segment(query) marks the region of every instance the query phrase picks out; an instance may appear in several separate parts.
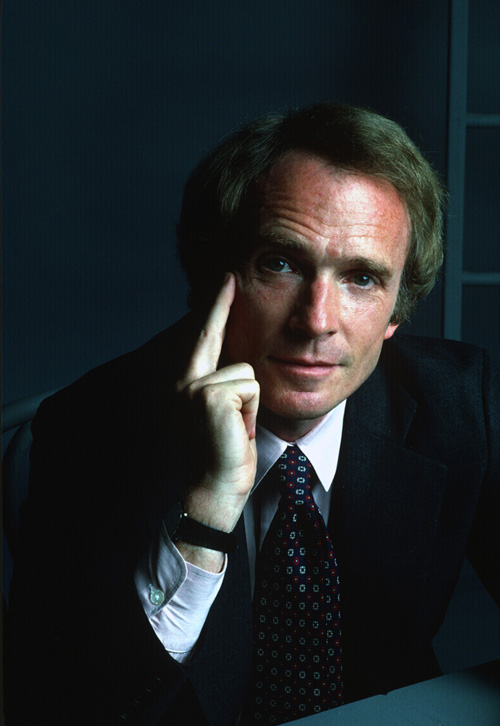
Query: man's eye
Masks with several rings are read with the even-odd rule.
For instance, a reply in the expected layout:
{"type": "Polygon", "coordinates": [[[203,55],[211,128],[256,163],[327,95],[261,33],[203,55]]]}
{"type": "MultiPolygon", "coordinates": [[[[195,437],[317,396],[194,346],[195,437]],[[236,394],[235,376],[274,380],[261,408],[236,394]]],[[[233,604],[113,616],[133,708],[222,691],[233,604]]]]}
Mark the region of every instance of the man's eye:
{"type": "Polygon", "coordinates": [[[352,282],[359,287],[370,287],[374,284],[374,280],[370,275],[363,273],[355,273],[351,278],[352,282]]]}
{"type": "Polygon", "coordinates": [[[262,266],[271,271],[276,272],[294,272],[294,270],[289,263],[285,260],[278,257],[265,259],[262,263],[262,266]]]}

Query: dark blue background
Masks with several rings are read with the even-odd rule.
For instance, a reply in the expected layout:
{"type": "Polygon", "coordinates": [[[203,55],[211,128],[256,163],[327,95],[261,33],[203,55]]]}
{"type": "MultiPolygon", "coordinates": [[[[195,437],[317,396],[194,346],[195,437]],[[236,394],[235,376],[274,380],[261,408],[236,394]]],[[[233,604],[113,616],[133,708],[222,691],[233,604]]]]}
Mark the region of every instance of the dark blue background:
{"type": "MultiPolygon", "coordinates": [[[[329,98],[366,105],[401,122],[439,170],[445,173],[448,4],[445,0],[374,3],[370,0],[233,0],[187,0],[181,4],[157,0],[6,0],[3,5],[3,209],[3,313],[4,325],[3,370],[4,401],[66,384],[94,365],[135,347],[185,312],[185,284],[174,253],[175,228],[184,180],[201,155],[239,123],[269,111],[329,98]]],[[[439,289],[424,307],[411,328],[417,332],[441,335],[439,289]]]]}

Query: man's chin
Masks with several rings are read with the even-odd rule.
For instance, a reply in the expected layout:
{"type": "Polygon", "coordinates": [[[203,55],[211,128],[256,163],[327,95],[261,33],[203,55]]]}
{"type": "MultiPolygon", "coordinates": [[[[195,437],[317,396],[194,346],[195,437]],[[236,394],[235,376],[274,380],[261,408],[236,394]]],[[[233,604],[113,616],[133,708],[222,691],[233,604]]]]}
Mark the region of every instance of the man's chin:
{"type": "Polygon", "coordinates": [[[291,422],[312,421],[320,420],[334,408],[342,399],[337,400],[333,397],[326,400],[324,396],[321,397],[317,394],[304,392],[295,394],[285,394],[279,398],[271,397],[269,401],[261,397],[261,403],[259,411],[259,420],[266,426],[265,420],[278,419],[291,422]]]}

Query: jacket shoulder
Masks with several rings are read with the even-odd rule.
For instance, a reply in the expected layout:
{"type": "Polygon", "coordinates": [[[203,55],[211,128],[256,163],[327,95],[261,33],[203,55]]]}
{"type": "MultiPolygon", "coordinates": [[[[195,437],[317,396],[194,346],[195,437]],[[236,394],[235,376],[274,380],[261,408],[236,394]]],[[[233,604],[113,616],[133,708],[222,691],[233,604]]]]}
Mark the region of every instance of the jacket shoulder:
{"type": "Polygon", "coordinates": [[[456,391],[458,386],[463,390],[482,388],[484,378],[489,376],[490,370],[498,370],[498,362],[492,361],[487,351],[477,346],[452,340],[397,334],[385,344],[381,357],[381,365],[389,371],[392,378],[396,378],[412,395],[422,391],[428,391],[439,399],[448,392],[456,391]]]}
{"type": "Polygon", "coordinates": [[[398,333],[385,344],[384,348],[393,355],[399,356],[410,365],[414,364],[418,361],[433,362],[437,365],[456,367],[463,370],[463,366],[476,365],[488,355],[485,349],[472,344],[446,339],[420,336],[398,333]]]}
{"type": "Polygon", "coordinates": [[[149,405],[156,401],[165,403],[171,396],[175,382],[181,375],[193,344],[192,326],[188,316],[158,334],[136,349],[104,363],[86,373],[74,382],[60,390],[41,404],[40,411],[45,413],[53,409],[69,411],[73,409],[81,411],[98,410],[102,413],[108,408],[119,410],[124,406],[135,409],[141,403],[141,408],[151,410],[149,405]]]}

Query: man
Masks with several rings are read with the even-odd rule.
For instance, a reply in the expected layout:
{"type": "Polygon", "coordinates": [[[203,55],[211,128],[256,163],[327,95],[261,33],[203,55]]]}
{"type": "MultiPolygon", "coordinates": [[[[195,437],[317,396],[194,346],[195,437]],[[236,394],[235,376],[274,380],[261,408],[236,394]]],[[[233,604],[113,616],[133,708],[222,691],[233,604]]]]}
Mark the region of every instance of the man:
{"type": "Polygon", "coordinates": [[[179,228],[179,250],[191,287],[192,314],[136,351],[101,367],[44,403],[34,423],[31,492],[23,514],[23,542],[12,593],[14,678],[31,697],[14,699],[11,722],[90,723],[280,723],[439,674],[430,644],[443,618],[466,553],[499,600],[499,435],[498,383],[483,352],[468,346],[393,335],[432,286],[441,261],[441,188],[430,167],[397,124],[364,110],[326,103],[302,111],[267,117],[236,131],[200,164],[187,184],[179,228]],[[273,552],[288,561],[272,537],[301,520],[291,538],[289,567],[272,562],[273,552]],[[299,459],[310,481],[299,490],[289,470],[299,459]],[[270,617],[261,608],[270,585],[277,606],[270,617]],[[314,545],[300,518],[305,510],[317,533],[314,545]],[[277,485],[280,470],[286,494],[277,485]]]}

